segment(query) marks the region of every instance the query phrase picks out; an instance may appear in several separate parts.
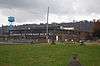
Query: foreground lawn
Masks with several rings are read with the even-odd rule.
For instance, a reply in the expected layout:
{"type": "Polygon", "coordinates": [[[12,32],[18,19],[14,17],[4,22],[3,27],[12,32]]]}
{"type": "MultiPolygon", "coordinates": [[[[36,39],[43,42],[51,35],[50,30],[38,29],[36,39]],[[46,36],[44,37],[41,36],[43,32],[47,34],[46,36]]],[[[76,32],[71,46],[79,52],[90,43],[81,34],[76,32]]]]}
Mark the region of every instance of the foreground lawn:
{"type": "Polygon", "coordinates": [[[0,45],[0,66],[67,66],[68,63],[73,53],[77,53],[79,55],[81,64],[83,64],[85,66],[100,66],[100,46],[95,45],[83,46],[79,46],[77,47],[73,45],[71,46],[65,45],[67,46],[63,45],[0,45]]]}

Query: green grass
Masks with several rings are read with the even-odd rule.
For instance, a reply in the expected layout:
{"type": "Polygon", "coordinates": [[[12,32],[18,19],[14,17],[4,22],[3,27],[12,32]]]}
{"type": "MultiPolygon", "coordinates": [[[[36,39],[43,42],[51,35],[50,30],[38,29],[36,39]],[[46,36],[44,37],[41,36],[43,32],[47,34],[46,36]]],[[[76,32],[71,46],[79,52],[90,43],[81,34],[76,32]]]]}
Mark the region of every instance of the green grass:
{"type": "Polygon", "coordinates": [[[40,45],[39,44],[37,45],[0,45],[0,66],[67,66],[70,59],[73,53],[77,53],[79,56],[81,64],[83,64],[85,66],[100,66],[100,46],[95,45],[81,46],[78,47],[77,45],[77,47],[73,45],[71,46],[65,45],[67,46],[63,45],[44,45],[46,44],[42,45],[44,44],[40,45]]]}

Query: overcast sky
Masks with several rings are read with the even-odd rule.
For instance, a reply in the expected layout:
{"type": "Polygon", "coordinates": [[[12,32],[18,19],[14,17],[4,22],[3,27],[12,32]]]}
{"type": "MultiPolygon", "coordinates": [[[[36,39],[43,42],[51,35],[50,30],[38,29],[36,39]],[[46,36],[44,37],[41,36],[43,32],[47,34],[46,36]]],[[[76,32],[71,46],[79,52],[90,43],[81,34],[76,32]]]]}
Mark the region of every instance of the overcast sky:
{"type": "Polygon", "coordinates": [[[7,20],[8,16],[14,16],[16,20],[15,23],[16,24],[21,24],[32,23],[30,24],[34,23],[38,23],[36,24],[42,23],[46,23],[46,16],[48,5],[50,8],[50,10],[49,23],[56,22],[60,23],[61,22],[68,22],[74,20],[83,20],[88,19],[86,20],[99,19],[100,17],[100,0],[0,0],[0,25],[4,24],[4,25],[8,24],[8,21],[7,20]]]}

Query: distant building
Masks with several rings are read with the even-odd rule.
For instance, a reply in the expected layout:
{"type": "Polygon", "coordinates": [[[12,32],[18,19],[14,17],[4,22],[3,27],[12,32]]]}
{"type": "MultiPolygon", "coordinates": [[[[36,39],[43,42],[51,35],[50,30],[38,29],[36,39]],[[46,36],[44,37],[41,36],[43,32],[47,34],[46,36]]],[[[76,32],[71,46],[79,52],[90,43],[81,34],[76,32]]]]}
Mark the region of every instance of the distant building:
{"type": "MultiPolygon", "coordinates": [[[[57,41],[71,41],[72,39],[76,41],[80,40],[81,39],[86,40],[90,39],[91,35],[92,37],[92,32],[94,24],[94,22],[92,21],[90,22],[86,20],[78,22],[76,22],[72,23],[74,22],[68,23],[63,23],[57,24],[59,23],[53,23],[48,25],[49,31],[49,39],[52,40],[52,36],[55,41],[57,36],[57,39],[58,37],[57,41]]],[[[36,40],[35,39],[39,41],[40,40],[41,40],[45,41],[46,37],[46,24],[26,24],[22,25],[14,26],[13,30],[12,30],[10,34],[7,28],[9,27],[7,26],[2,26],[2,35],[10,35],[10,37],[13,37],[15,39],[22,37],[21,39],[32,39],[36,40]]]]}

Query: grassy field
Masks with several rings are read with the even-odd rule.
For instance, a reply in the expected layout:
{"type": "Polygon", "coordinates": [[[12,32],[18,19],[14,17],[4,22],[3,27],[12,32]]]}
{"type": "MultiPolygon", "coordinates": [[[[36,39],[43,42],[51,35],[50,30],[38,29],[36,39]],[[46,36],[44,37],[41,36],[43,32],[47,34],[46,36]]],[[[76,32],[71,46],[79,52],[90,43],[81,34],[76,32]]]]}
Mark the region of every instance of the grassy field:
{"type": "Polygon", "coordinates": [[[81,46],[77,46],[77,47],[73,45],[69,46],[69,45],[64,46],[66,45],[44,45],[46,44],[42,45],[44,44],[40,45],[39,44],[37,45],[0,45],[0,66],[67,66],[70,58],[71,58],[71,57],[73,53],[77,53],[79,56],[81,64],[83,64],[85,66],[100,66],[100,46],[95,45],[81,46]]]}

